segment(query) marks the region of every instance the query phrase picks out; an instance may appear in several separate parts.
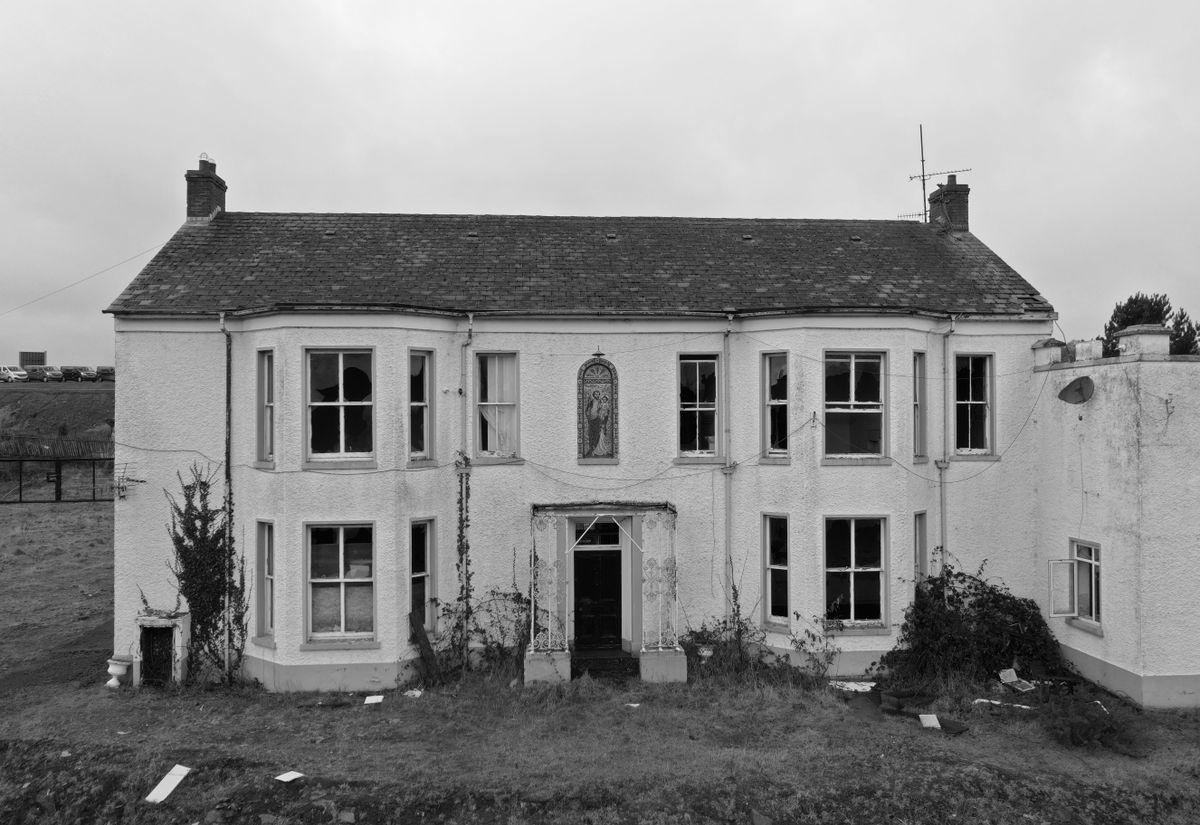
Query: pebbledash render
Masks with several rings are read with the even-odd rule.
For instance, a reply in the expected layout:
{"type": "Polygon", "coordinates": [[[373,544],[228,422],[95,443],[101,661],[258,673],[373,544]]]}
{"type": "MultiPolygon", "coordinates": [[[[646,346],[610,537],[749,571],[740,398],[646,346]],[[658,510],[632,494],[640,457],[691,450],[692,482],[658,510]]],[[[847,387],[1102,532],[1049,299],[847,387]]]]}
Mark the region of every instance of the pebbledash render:
{"type": "Polygon", "coordinates": [[[968,570],[987,560],[987,573],[1042,604],[1068,656],[1089,676],[1153,705],[1200,705],[1200,618],[1191,605],[1197,585],[1195,444],[1200,443],[1200,392],[1194,359],[1167,356],[1161,330],[1132,329],[1121,357],[1100,360],[1053,340],[1054,308],[968,230],[968,187],[951,177],[930,196],[930,221],[806,220],[226,212],[225,183],[203,159],[187,181],[187,221],[113,304],[118,371],[116,467],[131,483],[116,502],[114,655],[137,657],[147,622],[140,593],[155,607],[175,604],[166,498],[195,460],[222,472],[228,431],[237,541],[253,591],[244,672],[274,690],[385,689],[410,676],[420,654],[410,635],[410,613],[436,637],[443,606],[458,597],[457,548],[469,541],[474,592],[516,588],[533,598],[538,618],[526,657],[525,680],[568,679],[570,658],[598,649],[638,658],[643,679],[672,682],[688,675],[677,635],[730,611],[732,596],[782,652],[791,633],[827,613],[843,620],[836,671],[856,675],[893,645],[916,579],[937,564],[937,547],[968,570]]]}

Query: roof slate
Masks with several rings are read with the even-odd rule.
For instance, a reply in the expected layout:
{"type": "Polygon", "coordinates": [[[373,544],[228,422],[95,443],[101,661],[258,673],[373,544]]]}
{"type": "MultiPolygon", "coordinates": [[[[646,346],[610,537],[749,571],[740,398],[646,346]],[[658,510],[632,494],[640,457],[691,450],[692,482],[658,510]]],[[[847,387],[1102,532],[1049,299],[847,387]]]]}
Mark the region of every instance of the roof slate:
{"type": "Polygon", "coordinates": [[[115,314],[195,314],[298,306],[396,308],[456,312],[538,314],[673,314],[739,312],[868,311],[991,314],[1051,313],[1052,307],[1034,288],[970,232],[944,232],[931,225],[909,221],[353,214],[230,213],[207,222],[185,223],[106,311],[115,314]]]}

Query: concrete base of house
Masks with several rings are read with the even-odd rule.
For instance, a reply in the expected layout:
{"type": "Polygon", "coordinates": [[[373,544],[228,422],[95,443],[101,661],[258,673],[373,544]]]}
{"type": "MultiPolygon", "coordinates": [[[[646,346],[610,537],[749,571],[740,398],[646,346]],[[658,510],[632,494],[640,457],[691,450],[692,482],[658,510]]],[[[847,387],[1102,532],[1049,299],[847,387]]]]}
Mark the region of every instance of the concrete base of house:
{"type": "Polygon", "coordinates": [[[570,653],[566,651],[555,651],[551,652],[527,652],[524,659],[524,684],[544,683],[569,682],[571,673],[570,668],[570,653]]]}
{"type": "Polygon", "coordinates": [[[334,691],[339,692],[378,691],[395,688],[417,673],[410,662],[318,664],[286,665],[261,659],[246,655],[243,661],[243,674],[248,678],[257,679],[267,691],[280,692],[303,691],[334,691]]]}
{"type": "Polygon", "coordinates": [[[1124,695],[1140,705],[1150,708],[1200,708],[1200,673],[1184,674],[1138,674],[1062,644],[1062,653],[1078,670],[1082,676],[1119,695],[1124,695]]]}
{"type": "Polygon", "coordinates": [[[645,650],[640,653],[639,661],[640,677],[642,681],[656,683],[687,682],[687,663],[686,654],[681,650],[645,650]]]}

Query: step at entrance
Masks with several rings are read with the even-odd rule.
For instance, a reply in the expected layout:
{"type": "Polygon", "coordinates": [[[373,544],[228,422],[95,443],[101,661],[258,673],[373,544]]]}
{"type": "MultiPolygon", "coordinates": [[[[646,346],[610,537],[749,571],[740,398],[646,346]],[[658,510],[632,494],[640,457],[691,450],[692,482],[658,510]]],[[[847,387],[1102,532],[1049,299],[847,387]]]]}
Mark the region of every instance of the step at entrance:
{"type": "Polygon", "coordinates": [[[638,659],[623,650],[584,650],[575,652],[571,658],[571,678],[575,680],[587,672],[592,679],[620,681],[639,678],[640,672],[638,659]]]}

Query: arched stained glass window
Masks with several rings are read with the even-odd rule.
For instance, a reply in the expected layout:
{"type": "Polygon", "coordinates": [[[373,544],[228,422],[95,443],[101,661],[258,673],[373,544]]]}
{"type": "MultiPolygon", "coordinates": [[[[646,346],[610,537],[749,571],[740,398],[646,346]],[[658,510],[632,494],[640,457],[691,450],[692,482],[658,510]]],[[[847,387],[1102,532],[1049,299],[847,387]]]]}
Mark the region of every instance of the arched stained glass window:
{"type": "Polygon", "coordinates": [[[598,357],[585,362],[578,372],[578,455],[581,460],[595,459],[616,460],[618,455],[618,406],[616,370],[611,363],[598,357]]]}

